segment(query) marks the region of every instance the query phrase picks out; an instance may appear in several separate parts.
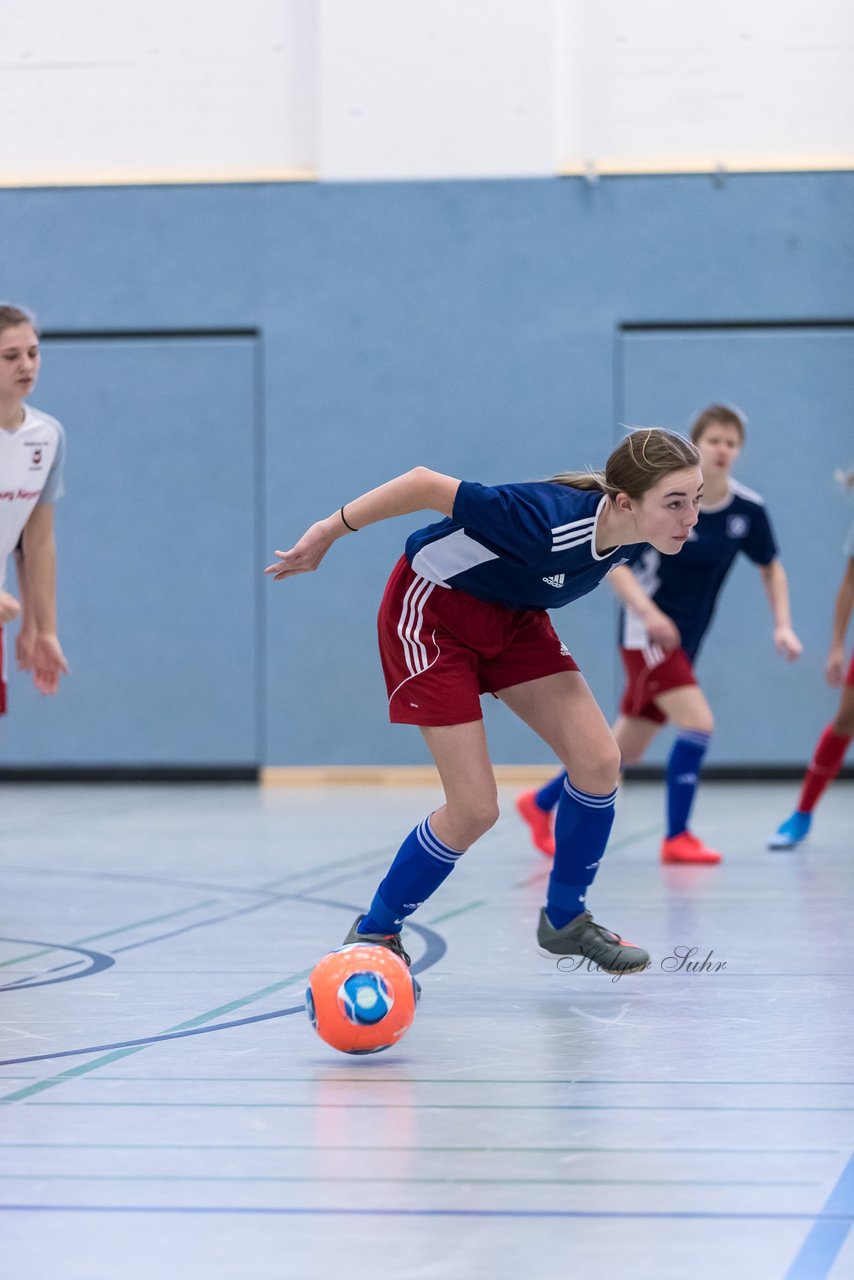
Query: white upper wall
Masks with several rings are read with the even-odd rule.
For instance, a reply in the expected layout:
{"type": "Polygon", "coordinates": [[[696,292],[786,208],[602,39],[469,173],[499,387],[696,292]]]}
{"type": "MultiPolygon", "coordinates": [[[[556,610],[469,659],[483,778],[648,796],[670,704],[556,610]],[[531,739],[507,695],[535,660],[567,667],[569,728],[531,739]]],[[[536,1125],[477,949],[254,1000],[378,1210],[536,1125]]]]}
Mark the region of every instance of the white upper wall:
{"type": "Polygon", "coordinates": [[[337,180],[548,175],[561,172],[633,172],[732,169],[854,167],[854,2],[846,0],[718,0],[712,6],[678,0],[241,0],[26,0],[0,0],[0,183],[7,185],[112,181],[233,181],[312,176],[337,180]]]}
{"type": "Polygon", "coordinates": [[[551,69],[554,46],[554,7],[551,0],[340,0],[321,0],[320,51],[320,137],[319,168],[324,178],[413,178],[541,175],[554,173],[554,78],[551,69]]]}
{"type": "Polygon", "coordinates": [[[787,167],[854,166],[854,5],[848,0],[722,0],[707,4],[666,0],[559,0],[561,84],[559,151],[563,170],[595,169],[617,171],[787,167]]]}
{"type": "Polygon", "coordinates": [[[188,180],[195,176],[233,180],[312,169],[315,159],[315,0],[67,0],[0,0],[0,180],[100,181],[188,180]]]}

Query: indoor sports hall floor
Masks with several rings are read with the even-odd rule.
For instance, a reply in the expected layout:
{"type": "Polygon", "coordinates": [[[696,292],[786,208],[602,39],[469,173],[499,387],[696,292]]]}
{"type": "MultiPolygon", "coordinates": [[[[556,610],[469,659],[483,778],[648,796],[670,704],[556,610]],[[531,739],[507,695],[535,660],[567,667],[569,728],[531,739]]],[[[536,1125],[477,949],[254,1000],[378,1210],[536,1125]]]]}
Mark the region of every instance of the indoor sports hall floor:
{"type": "Polygon", "coordinates": [[[306,974],[321,954],[340,943],[358,907],[363,909],[401,836],[438,801],[431,789],[263,790],[248,786],[2,786],[0,879],[3,889],[0,1270],[12,1280],[282,1280],[381,1272],[398,1280],[543,1275],[671,1280],[838,1280],[854,1276],[854,874],[854,788],[840,782],[824,796],[809,846],[794,854],[766,853],[763,839],[790,807],[795,785],[708,784],[700,797],[697,828],[728,854],[721,868],[662,868],[656,861],[662,790],[655,784],[629,783],[621,796],[612,846],[590,900],[597,917],[653,952],[652,970],[615,981],[599,972],[561,973],[535,950],[534,929],[547,875],[547,861],[530,849],[505,788],[502,819],[420,914],[407,939],[424,992],[414,1026],[396,1050],[363,1059],[337,1055],[315,1036],[302,1009],[306,974]],[[676,948],[695,948],[701,972],[673,971],[676,948]]]}

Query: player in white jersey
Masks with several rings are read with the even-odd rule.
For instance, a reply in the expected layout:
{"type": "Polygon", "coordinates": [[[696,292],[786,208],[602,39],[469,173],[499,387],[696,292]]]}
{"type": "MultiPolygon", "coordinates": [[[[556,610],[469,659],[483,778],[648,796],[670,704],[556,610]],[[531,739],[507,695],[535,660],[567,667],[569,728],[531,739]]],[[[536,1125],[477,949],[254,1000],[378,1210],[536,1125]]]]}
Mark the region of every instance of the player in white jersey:
{"type": "Polygon", "coordinates": [[[631,563],[649,542],[667,557],[681,552],[696,521],[702,481],[695,446],[673,433],[652,429],[630,434],[609,458],[603,473],[567,473],[543,482],[485,486],[418,468],[356,499],[312,527],[266,571],[279,579],[314,570],[336,539],[377,521],[422,510],[439,511],[446,519],[412,533],[387,585],[379,616],[379,642],[393,722],[418,725],[435,761],[445,792],[445,804],[425,818],[406,838],[365,914],[356,918],[345,943],[363,940],[387,946],[408,962],[400,937],[402,922],[438,889],[465,850],[497,821],[497,790],[484,732],[480,696],[493,693],[556,751],[568,774],[557,812],[555,858],[536,936],[542,949],[556,956],[581,956],[612,972],[638,972],[650,962],[646,952],[593,922],[584,900],[603,855],[613,820],[620,753],[600,709],[549,621],[547,608],[569,603],[595,588],[618,562],[631,563]]]}
{"type": "MultiPolygon", "coordinates": [[[[830,650],[826,661],[825,672],[828,684],[842,689],[839,705],[833,720],[826,725],[816,745],[811,762],[804,776],[796,808],[767,842],[771,850],[788,850],[796,847],[808,836],[815,807],[824,791],[840,771],[846,753],[854,736],[854,652],[846,668],[845,637],[854,607],[854,524],[843,547],[846,564],[835,602],[830,650]]],[[[843,480],[850,486],[854,486],[854,470],[843,480]]]]}
{"type": "Polygon", "coordinates": [[[56,561],[52,504],[63,494],[64,430],[55,419],[25,403],[36,382],[40,363],[38,336],[31,316],[20,308],[0,304],[0,715],[6,710],[5,653],[2,627],[21,616],[21,624],[15,647],[19,668],[32,671],[34,684],[43,694],[54,694],[68,666],[57,636],[55,587],[56,561]],[[21,603],[6,588],[8,560],[16,557],[21,603]]]}

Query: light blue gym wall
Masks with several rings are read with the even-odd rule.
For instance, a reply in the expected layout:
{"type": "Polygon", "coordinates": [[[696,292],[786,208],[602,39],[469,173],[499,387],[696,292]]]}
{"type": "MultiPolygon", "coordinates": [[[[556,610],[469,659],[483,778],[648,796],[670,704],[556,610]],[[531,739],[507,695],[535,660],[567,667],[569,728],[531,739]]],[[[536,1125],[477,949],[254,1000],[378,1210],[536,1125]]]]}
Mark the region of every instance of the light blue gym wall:
{"type": "MultiPolygon", "coordinates": [[[[854,174],[487,182],[7,191],[0,194],[0,295],[34,306],[46,331],[158,331],[159,337],[49,341],[36,403],[65,421],[70,441],[68,495],[58,506],[61,628],[74,674],[55,702],[41,701],[14,675],[11,713],[0,732],[2,763],[381,763],[425,760],[418,731],[387,726],[373,619],[388,572],[417,516],[339,542],[319,574],[276,585],[251,576],[310,523],[353,495],[416,463],[484,481],[530,478],[605,459],[620,417],[681,427],[711,394],[743,403],[753,432],[740,475],[770,502],[792,580],[796,619],[808,649],[797,673],[782,671],[770,652],[766,605],[748,566],[736,578],[739,686],[708,647],[710,690],[726,704],[713,754],[718,763],[799,762],[835,702],[821,675],[844,530],[854,510],[832,486],[828,468],[853,463],[850,366],[838,349],[850,330],[807,331],[796,356],[776,331],[730,334],[718,384],[713,336],[702,330],[689,360],[663,335],[618,334],[622,322],[811,321],[854,318],[854,174]],[[805,456],[816,493],[795,510],[789,506],[805,456]],[[164,476],[162,509],[146,507],[143,488],[164,476]],[[753,386],[750,353],[752,340],[763,346],[753,386]],[[122,573],[121,538],[127,537],[128,572],[122,573]],[[799,394],[802,358],[810,394],[799,394]]],[[[609,716],[617,687],[612,605],[606,588],[555,618],[609,716]]],[[[496,761],[545,761],[549,754],[499,707],[486,713],[496,761]]]]}

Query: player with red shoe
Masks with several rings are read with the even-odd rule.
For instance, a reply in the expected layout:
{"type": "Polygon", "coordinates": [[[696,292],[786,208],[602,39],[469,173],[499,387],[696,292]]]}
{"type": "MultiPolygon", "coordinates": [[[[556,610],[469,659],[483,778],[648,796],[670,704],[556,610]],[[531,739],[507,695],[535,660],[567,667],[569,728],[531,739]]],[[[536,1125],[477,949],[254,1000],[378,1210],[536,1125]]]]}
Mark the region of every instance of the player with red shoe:
{"type": "MultiPolygon", "coordinates": [[[[805,839],[810,829],[814,808],[827,787],[840,771],[847,750],[854,736],[854,653],[846,670],[845,653],[845,636],[854,607],[854,525],[845,543],[846,568],[836,598],[831,643],[826,665],[827,684],[842,688],[841,698],[835,717],[825,728],[815,748],[812,760],[804,776],[796,809],[780,826],[767,843],[771,850],[792,850],[805,839]]],[[[847,478],[848,485],[854,485],[854,471],[847,478]]]]}
{"type": "MultiPolygon", "coordinates": [[[[718,595],[739,550],[759,566],[773,616],[775,649],[790,661],[798,657],[803,647],[791,627],[787,581],[766,510],[759,495],[732,480],[730,472],[745,441],[744,418],[727,406],[712,405],[699,415],[690,434],[700,453],[705,486],[698,521],[680,555],[666,558],[650,547],[632,567],[617,566],[609,577],[624,606],[621,617],[621,654],[626,672],[626,684],[614,733],[625,765],[639,762],[661,726],[671,721],[678,732],[667,763],[667,832],[660,849],[664,863],[718,863],[722,856],[689,830],[689,821],[701,767],[714,727],[713,713],[698,683],[693,664],[712,619],[718,595]]],[[[548,856],[554,849],[549,817],[565,783],[561,774],[539,790],[519,795],[516,807],[529,826],[534,845],[548,856]]]]}

